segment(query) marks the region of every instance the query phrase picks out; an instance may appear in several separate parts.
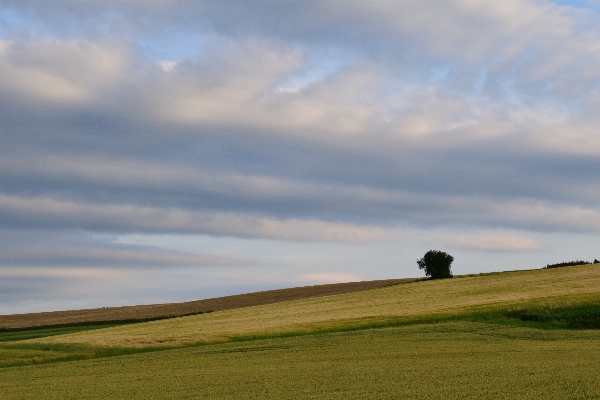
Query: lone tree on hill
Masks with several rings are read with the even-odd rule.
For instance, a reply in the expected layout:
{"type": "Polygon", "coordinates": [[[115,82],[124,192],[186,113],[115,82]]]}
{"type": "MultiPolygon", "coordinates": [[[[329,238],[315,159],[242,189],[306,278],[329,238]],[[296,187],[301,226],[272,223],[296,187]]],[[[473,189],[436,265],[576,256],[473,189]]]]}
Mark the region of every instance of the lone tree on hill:
{"type": "Polygon", "coordinates": [[[435,250],[431,250],[426,252],[422,259],[417,260],[417,263],[420,269],[424,269],[426,275],[434,279],[452,278],[452,274],[449,266],[453,263],[454,257],[442,251],[435,250]]]}

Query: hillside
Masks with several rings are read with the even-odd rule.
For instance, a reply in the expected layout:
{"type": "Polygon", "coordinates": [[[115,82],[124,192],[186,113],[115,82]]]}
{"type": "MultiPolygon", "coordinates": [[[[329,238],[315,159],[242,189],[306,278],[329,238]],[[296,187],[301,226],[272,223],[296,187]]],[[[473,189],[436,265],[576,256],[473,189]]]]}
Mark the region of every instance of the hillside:
{"type": "Polygon", "coordinates": [[[320,297],[228,310],[217,312],[49,337],[34,339],[31,343],[80,344],[107,347],[177,346],[198,343],[215,343],[254,337],[303,334],[314,332],[328,332],[403,324],[429,320],[445,320],[453,318],[472,318],[476,315],[506,313],[519,307],[575,307],[600,301],[600,268],[597,264],[564,268],[467,276],[435,281],[422,281],[339,295],[320,297]]]}
{"type": "Polygon", "coordinates": [[[407,278],[403,279],[393,279],[318,285],[265,291],[178,303],[173,303],[131,306],[48,312],[6,315],[0,315],[0,328],[25,328],[51,325],[78,324],[89,322],[96,322],[155,319],[226,310],[308,298],[348,293],[415,281],[419,278],[407,278]]]}

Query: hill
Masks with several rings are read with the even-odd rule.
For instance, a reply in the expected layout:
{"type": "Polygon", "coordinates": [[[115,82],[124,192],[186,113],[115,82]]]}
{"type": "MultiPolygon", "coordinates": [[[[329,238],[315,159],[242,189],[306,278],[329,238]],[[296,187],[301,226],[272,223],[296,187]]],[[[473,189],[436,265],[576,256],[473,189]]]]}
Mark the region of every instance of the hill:
{"type": "Polygon", "coordinates": [[[470,319],[480,316],[497,316],[507,317],[523,308],[542,309],[584,307],[600,300],[600,268],[596,264],[574,267],[457,277],[452,279],[421,281],[344,294],[290,301],[228,310],[207,314],[196,315],[49,337],[32,340],[38,343],[73,343],[106,347],[180,346],[196,343],[213,343],[250,338],[338,331],[398,325],[425,321],[464,318],[470,319]]]}
{"type": "Polygon", "coordinates": [[[0,328],[24,328],[63,325],[72,325],[93,322],[113,322],[158,319],[240,308],[288,301],[308,298],[348,293],[415,281],[419,278],[406,278],[319,285],[264,291],[188,302],[101,308],[6,315],[0,315],[0,328]]]}

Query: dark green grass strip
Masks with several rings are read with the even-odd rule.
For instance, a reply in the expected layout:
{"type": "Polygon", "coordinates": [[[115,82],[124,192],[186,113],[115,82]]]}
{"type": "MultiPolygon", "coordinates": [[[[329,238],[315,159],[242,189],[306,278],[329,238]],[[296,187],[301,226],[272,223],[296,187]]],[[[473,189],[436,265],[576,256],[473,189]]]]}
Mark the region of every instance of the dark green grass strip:
{"type": "Polygon", "coordinates": [[[504,315],[509,318],[517,319],[524,322],[544,327],[554,327],[562,329],[600,329],[600,303],[582,305],[575,307],[549,307],[527,308],[520,308],[507,311],[504,315]]]}
{"type": "Polygon", "coordinates": [[[0,342],[17,341],[65,334],[110,327],[124,325],[146,322],[161,320],[179,317],[195,315],[212,312],[213,311],[199,312],[177,315],[169,315],[149,318],[137,319],[108,320],[102,321],[89,321],[52,325],[48,325],[20,328],[0,328],[0,342]]]}
{"type": "Polygon", "coordinates": [[[60,335],[65,334],[97,329],[114,326],[123,325],[118,323],[105,323],[100,324],[77,326],[42,327],[34,329],[29,328],[21,330],[19,329],[6,329],[0,330],[0,342],[8,342],[24,340],[50,336],[60,335]]]}

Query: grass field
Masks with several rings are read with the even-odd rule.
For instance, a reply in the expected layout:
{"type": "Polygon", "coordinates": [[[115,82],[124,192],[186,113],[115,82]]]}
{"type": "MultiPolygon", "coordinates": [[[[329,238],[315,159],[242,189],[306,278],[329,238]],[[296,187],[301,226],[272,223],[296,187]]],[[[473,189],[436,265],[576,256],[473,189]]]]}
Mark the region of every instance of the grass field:
{"type": "Polygon", "coordinates": [[[468,322],[443,323],[252,341],[248,342],[219,344],[83,361],[8,368],[0,371],[0,391],[3,399],[354,399],[392,398],[423,399],[600,399],[600,380],[597,373],[600,366],[600,334],[596,331],[541,330],[537,329],[468,322]]]}
{"type": "Polygon", "coordinates": [[[64,333],[57,332],[32,339],[12,331],[13,339],[0,343],[0,391],[2,399],[135,398],[416,398],[517,398],[594,399],[600,395],[600,330],[575,328],[600,328],[600,265],[526,271],[459,277],[448,280],[416,282],[361,292],[258,306],[171,319],[64,333]]]}

